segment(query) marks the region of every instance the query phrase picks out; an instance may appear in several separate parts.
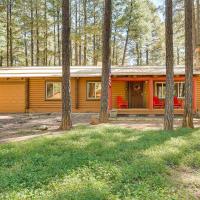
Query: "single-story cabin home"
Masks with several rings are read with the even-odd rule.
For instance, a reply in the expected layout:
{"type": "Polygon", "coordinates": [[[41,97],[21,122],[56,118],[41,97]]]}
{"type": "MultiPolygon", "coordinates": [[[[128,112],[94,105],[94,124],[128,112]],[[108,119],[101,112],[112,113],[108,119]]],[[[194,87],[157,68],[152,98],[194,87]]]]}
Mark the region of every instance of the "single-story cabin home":
{"type": "MultiPolygon", "coordinates": [[[[61,111],[61,93],[62,67],[8,67],[0,69],[0,113],[13,113],[36,112],[57,112],[61,111]]],[[[109,106],[111,111],[113,109],[118,111],[118,114],[164,114],[165,96],[165,92],[166,68],[163,66],[129,66],[125,67],[113,66],[111,72],[111,76],[109,92],[109,106]]],[[[72,108],[73,112],[99,112],[100,105],[101,85],[101,66],[80,66],[78,67],[71,67],[71,88],[72,108]]],[[[185,76],[184,78],[185,71],[184,66],[176,66],[174,70],[175,89],[174,90],[174,102],[175,114],[183,114],[185,84],[184,83],[185,76]]],[[[194,103],[193,107],[195,112],[200,110],[200,69],[194,69],[194,77],[193,79],[194,89],[193,93],[194,103]]]]}

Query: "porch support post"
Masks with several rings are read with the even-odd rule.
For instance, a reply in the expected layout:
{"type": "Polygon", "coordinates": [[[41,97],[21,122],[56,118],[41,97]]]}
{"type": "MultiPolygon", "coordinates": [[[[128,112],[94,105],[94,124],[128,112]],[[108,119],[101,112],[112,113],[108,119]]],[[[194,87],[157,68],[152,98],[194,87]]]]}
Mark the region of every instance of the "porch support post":
{"type": "Polygon", "coordinates": [[[112,81],[110,77],[109,90],[109,110],[112,110],[112,81]]]}
{"type": "Polygon", "coordinates": [[[26,78],[25,81],[25,112],[28,113],[29,112],[30,104],[30,83],[28,82],[30,82],[29,78],[26,78]]]}
{"type": "Polygon", "coordinates": [[[79,109],[79,78],[76,78],[75,81],[75,109],[79,109]]]}
{"type": "Polygon", "coordinates": [[[149,96],[148,94],[149,98],[149,109],[152,110],[153,110],[153,79],[149,79],[149,90],[148,88],[149,96]]]}
{"type": "Polygon", "coordinates": [[[195,101],[197,101],[196,96],[196,91],[197,89],[196,84],[196,80],[194,77],[193,82],[193,108],[196,113],[197,106],[197,102],[195,101]]]}

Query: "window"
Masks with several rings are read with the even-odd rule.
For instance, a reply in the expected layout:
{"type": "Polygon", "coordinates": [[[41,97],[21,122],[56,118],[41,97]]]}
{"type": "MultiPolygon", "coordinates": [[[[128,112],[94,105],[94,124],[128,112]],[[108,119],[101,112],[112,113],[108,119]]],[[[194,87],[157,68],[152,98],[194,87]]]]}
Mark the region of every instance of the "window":
{"type": "Polygon", "coordinates": [[[166,85],[163,81],[163,84],[162,82],[158,82],[156,83],[155,84],[155,94],[158,98],[163,99],[165,98],[165,93],[166,85]]]}
{"type": "Polygon", "coordinates": [[[174,85],[174,96],[178,97],[179,98],[184,98],[185,96],[185,83],[183,82],[176,82],[174,85]]]}
{"type": "MultiPolygon", "coordinates": [[[[163,99],[165,98],[166,87],[166,83],[162,82],[156,82],[155,85],[155,94],[158,98],[163,99]]],[[[179,98],[184,98],[185,94],[184,96],[185,92],[185,83],[183,82],[175,82],[174,85],[174,96],[178,97],[179,98]]]]}
{"type": "Polygon", "coordinates": [[[101,82],[87,82],[87,99],[92,100],[99,100],[101,96],[101,82]]]}
{"type": "Polygon", "coordinates": [[[60,100],[61,98],[61,82],[46,82],[46,99],[49,100],[60,100]]]}

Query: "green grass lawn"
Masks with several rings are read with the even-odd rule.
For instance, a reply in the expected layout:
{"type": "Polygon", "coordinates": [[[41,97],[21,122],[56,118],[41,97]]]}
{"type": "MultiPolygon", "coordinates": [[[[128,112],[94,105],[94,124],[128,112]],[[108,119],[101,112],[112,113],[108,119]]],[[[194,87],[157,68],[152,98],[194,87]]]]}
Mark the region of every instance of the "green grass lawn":
{"type": "MultiPolygon", "coordinates": [[[[148,131],[144,132],[112,126],[94,127],[90,127],[80,126],[62,136],[47,138],[48,137],[39,138],[24,142],[0,145],[0,199],[17,199],[21,200],[26,199],[56,200],[63,199],[81,200],[134,199],[148,200],[167,199],[194,199],[193,185],[188,185],[183,183],[177,178],[175,173],[177,169],[191,169],[198,173],[200,166],[200,130],[190,130],[182,129],[174,132],[154,131],[148,131]]],[[[194,187],[200,190],[200,186],[194,182],[194,187]]]]}

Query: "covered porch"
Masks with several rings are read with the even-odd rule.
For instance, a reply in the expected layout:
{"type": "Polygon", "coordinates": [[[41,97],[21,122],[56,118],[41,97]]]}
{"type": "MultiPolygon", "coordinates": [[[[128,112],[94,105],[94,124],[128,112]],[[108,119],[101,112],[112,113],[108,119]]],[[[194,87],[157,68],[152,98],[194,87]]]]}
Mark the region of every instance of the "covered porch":
{"type": "MultiPolygon", "coordinates": [[[[130,115],[128,114],[139,115],[160,115],[164,114],[165,102],[165,88],[166,76],[128,76],[126,77],[112,77],[112,87],[110,87],[110,93],[109,91],[110,96],[109,101],[110,110],[117,110],[117,114],[130,115]],[[119,102],[119,98],[121,99],[119,102]]],[[[183,114],[184,108],[184,99],[185,83],[184,85],[185,80],[184,76],[175,76],[174,79],[175,83],[174,100],[174,113],[178,115],[183,114]]],[[[194,76],[193,81],[194,88],[193,95],[194,102],[193,107],[195,113],[197,108],[196,103],[196,79],[194,76]]]]}

